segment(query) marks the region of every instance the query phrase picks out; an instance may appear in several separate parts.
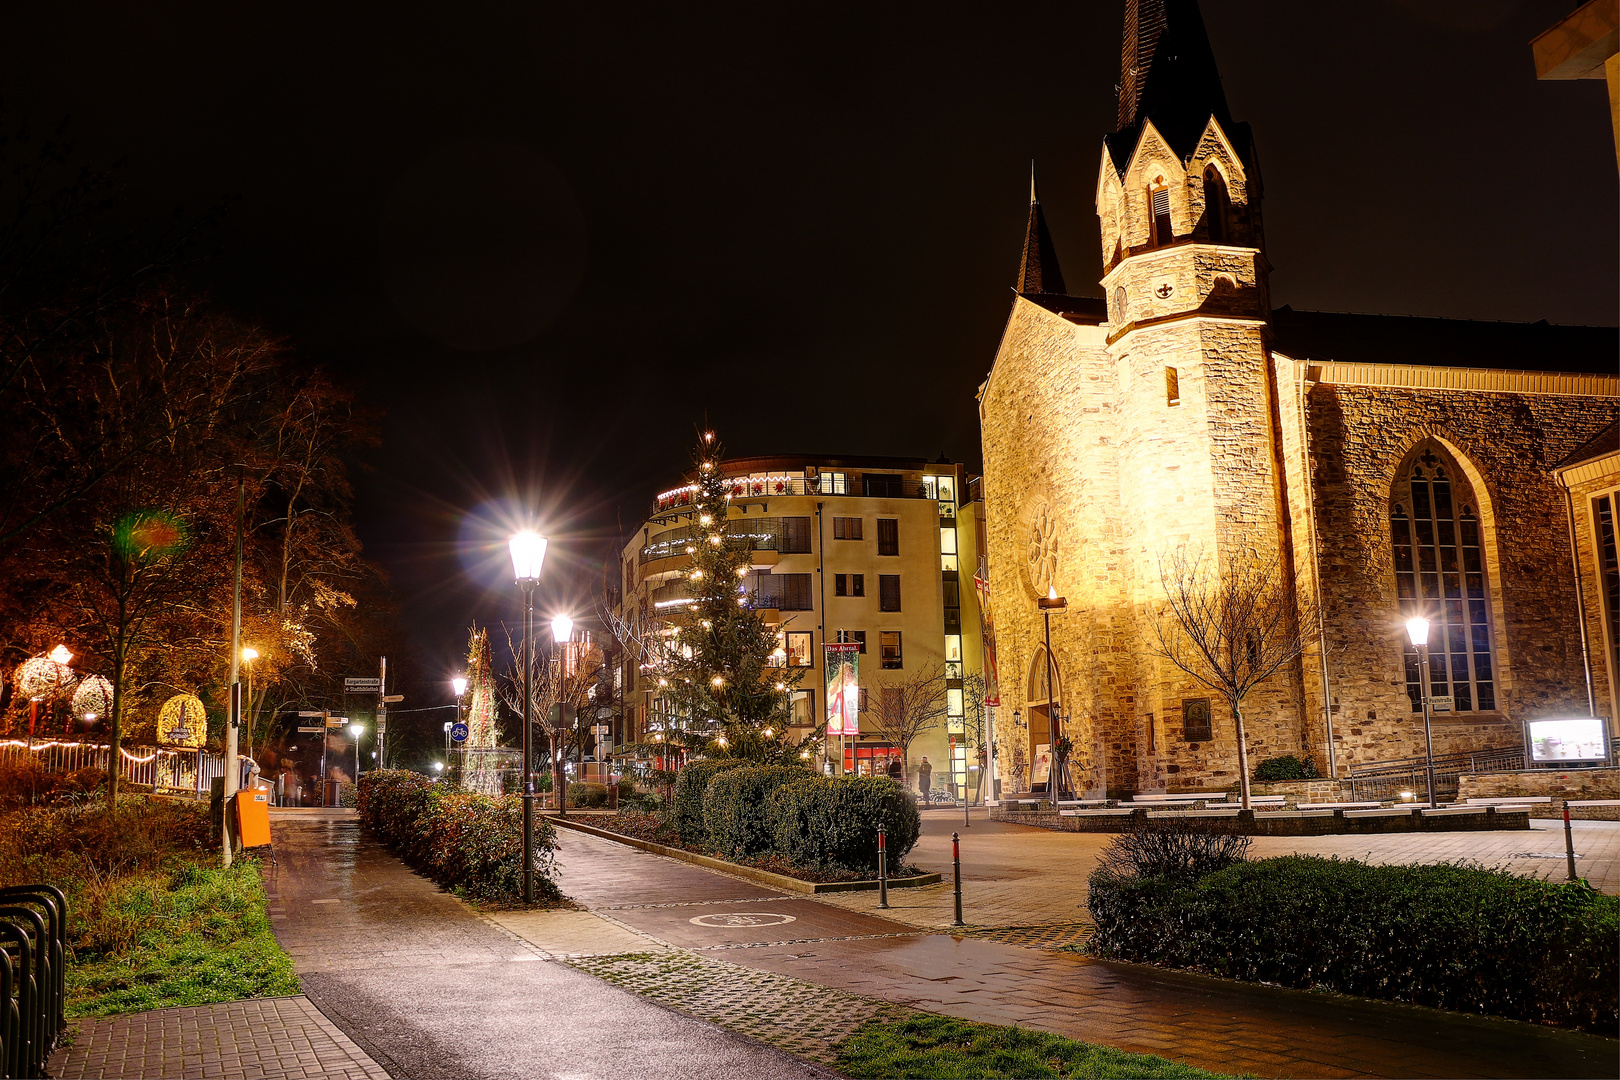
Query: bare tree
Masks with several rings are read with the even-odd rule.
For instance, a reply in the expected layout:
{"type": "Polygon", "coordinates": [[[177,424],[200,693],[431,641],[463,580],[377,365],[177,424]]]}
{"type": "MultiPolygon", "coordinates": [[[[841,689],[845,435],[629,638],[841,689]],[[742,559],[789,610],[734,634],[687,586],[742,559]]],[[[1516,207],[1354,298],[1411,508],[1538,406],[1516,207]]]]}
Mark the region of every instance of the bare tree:
{"type": "Polygon", "coordinates": [[[1191,549],[1184,545],[1159,558],[1160,579],[1166,595],[1166,608],[1156,620],[1158,654],[1220,697],[1232,712],[1238,746],[1241,806],[1250,809],[1251,790],[1243,704],[1249,692],[1298,659],[1313,640],[1314,615],[1302,606],[1300,589],[1285,574],[1279,554],[1241,545],[1233,549],[1223,565],[1200,548],[1191,549]]]}
{"type": "Polygon", "coordinates": [[[909,747],[917,738],[940,725],[947,712],[947,694],[946,671],[943,664],[934,664],[908,676],[897,676],[881,681],[874,687],[876,698],[869,708],[866,723],[876,735],[900,748],[906,779],[910,777],[909,747]]]}
{"type": "MultiPolygon", "coordinates": [[[[552,655],[553,650],[536,640],[529,680],[531,721],[546,737],[535,746],[544,745],[552,760],[546,771],[556,774],[556,749],[583,748],[593,720],[589,706],[593,704],[603,666],[603,653],[599,646],[574,644],[567,658],[552,655]],[[573,706],[575,714],[574,730],[559,733],[551,727],[549,720],[552,706],[559,703],[573,706]]],[[[521,660],[525,654],[521,636],[514,638],[511,628],[503,626],[511,665],[498,682],[498,694],[510,715],[521,718],[523,714],[523,690],[525,683],[521,660]]]]}

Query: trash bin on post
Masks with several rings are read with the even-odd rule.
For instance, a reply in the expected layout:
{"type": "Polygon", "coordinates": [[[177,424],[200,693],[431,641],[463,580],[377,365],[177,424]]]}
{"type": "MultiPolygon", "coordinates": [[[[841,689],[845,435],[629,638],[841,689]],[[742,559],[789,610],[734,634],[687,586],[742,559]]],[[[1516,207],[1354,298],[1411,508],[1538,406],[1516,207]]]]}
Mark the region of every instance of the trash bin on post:
{"type": "Polygon", "coordinates": [[[239,835],[243,848],[252,848],[270,845],[271,841],[268,814],[270,798],[270,788],[256,786],[239,791],[235,796],[239,835]]]}
{"type": "Polygon", "coordinates": [[[323,805],[327,807],[340,807],[340,789],[341,781],[334,779],[326,779],[324,783],[324,800],[323,805]]]}

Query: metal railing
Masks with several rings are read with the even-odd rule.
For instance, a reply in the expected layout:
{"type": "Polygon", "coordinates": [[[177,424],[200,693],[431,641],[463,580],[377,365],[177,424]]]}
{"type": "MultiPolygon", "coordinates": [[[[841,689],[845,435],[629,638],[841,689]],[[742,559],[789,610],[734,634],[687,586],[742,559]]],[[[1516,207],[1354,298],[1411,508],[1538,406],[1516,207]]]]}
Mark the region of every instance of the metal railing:
{"type": "MultiPolygon", "coordinates": [[[[781,518],[742,518],[728,521],[727,530],[730,546],[751,551],[780,549],[783,527],[781,518]]],[[[704,531],[688,525],[656,534],[639,552],[639,563],[643,565],[651,561],[687,555],[688,546],[693,546],[704,531]]]]}
{"type": "MultiPolygon", "coordinates": [[[[885,473],[871,476],[873,483],[868,487],[867,475],[856,472],[837,474],[830,472],[814,478],[792,477],[732,477],[725,479],[732,498],[760,498],[810,495],[885,498],[910,498],[933,499],[938,498],[936,486],[917,480],[889,479],[893,474],[885,473]]],[[[694,506],[696,495],[690,489],[675,492],[655,501],[651,517],[694,506]]]]}
{"type": "Polygon", "coordinates": [[[39,884],[0,888],[0,950],[4,950],[5,962],[0,964],[0,1072],[6,1077],[44,1077],[46,1061],[65,1028],[65,934],[67,911],[65,894],[54,886],[39,884]]]}
{"type": "MultiPolygon", "coordinates": [[[[120,777],[127,783],[151,788],[154,793],[209,799],[212,781],[225,775],[226,763],[225,754],[200,749],[144,747],[120,747],[120,777]]],[[[29,743],[22,740],[0,740],[0,763],[14,763],[34,759],[46,773],[63,773],[89,768],[106,770],[110,747],[106,745],[51,741],[29,743]]],[[[244,786],[255,763],[246,755],[238,755],[241,768],[238,786],[244,786]]]]}

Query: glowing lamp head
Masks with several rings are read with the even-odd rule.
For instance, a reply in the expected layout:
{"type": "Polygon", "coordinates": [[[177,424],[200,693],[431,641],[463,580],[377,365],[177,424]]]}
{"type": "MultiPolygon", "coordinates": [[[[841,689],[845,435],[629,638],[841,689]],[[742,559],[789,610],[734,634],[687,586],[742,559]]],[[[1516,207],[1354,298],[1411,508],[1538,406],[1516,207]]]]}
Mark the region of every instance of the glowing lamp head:
{"type": "Polygon", "coordinates": [[[515,579],[520,582],[533,582],[539,579],[548,543],[547,539],[531,531],[526,530],[516,534],[510,539],[509,544],[515,579]]]}
{"type": "Polygon", "coordinates": [[[434,768],[436,772],[442,772],[444,768],[444,764],[441,762],[434,762],[434,768]]]}
{"type": "Polygon", "coordinates": [[[455,696],[459,698],[464,695],[467,685],[467,680],[462,677],[456,677],[451,680],[452,688],[455,696]]]}
{"type": "Polygon", "coordinates": [[[64,645],[60,644],[52,650],[48,657],[53,662],[60,665],[66,665],[70,663],[74,656],[64,645]]]}
{"type": "Polygon", "coordinates": [[[258,658],[260,655],[256,649],[250,646],[244,646],[242,650],[242,659],[246,662],[250,663],[258,658]]]}
{"type": "Polygon", "coordinates": [[[88,712],[83,715],[83,718],[87,724],[92,723],[98,718],[98,714],[94,712],[88,712]]]}
{"type": "Polygon", "coordinates": [[[349,729],[351,734],[355,739],[359,739],[362,735],[364,730],[361,724],[352,724],[349,729]]]}
{"type": "Polygon", "coordinates": [[[1413,617],[1407,621],[1406,627],[1411,643],[1415,646],[1426,646],[1428,641],[1430,621],[1421,617],[1413,617]]]}
{"type": "Polygon", "coordinates": [[[1049,585],[1049,589],[1047,597],[1050,602],[1059,599],[1054,586],[1049,585]]]}
{"type": "Polygon", "coordinates": [[[574,622],[568,615],[564,614],[554,618],[551,623],[552,633],[554,642],[566,642],[571,641],[574,622]]]}

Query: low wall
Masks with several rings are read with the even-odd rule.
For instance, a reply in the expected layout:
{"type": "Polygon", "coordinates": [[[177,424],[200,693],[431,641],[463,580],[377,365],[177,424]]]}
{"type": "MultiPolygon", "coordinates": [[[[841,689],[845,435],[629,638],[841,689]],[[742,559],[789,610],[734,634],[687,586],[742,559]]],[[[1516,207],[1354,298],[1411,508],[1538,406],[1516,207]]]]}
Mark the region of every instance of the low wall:
{"type": "MultiPolygon", "coordinates": [[[[1289,811],[1241,811],[1236,815],[1204,816],[1192,810],[1184,813],[1188,822],[1206,821],[1214,829],[1234,828],[1244,835],[1274,836],[1350,835],[1401,832],[1435,832],[1529,830],[1529,815],[1522,810],[1503,814],[1492,807],[1481,813],[1425,815],[1417,806],[1406,812],[1367,817],[1347,816],[1344,810],[1304,815],[1289,811]]],[[[1128,814],[1065,816],[1050,810],[1016,810],[1003,806],[990,807],[990,820],[1062,831],[1086,833],[1115,833],[1127,831],[1149,821],[1146,808],[1135,808],[1128,814]]]]}
{"type": "MultiPolygon", "coordinates": [[[[1458,802],[1470,798],[1548,796],[1552,803],[1532,806],[1531,817],[1561,818],[1565,801],[1606,800],[1620,799],[1620,767],[1556,770],[1545,769],[1477,774],[1464,774],[1459,777],[1458,802]]],[[[1620,820],[1620,807],[1586,808],[1571,808],[1571,818],[1586,820],[1620,820]]]]}
{"type": "MultiPolygon", "coordinates": [[[[1350,784],[1338,780],[1323,778],[1319,779],[1264,783],[1251,781],[1251,794],[1256,795],[1283,795],[1289,797],[1289,802],[1330,802],[1353,801],[1350,784]]],[[[1238,794],[1238,785],[1233,784],[1228,795],[1235,798],[1238,794]]]]}

